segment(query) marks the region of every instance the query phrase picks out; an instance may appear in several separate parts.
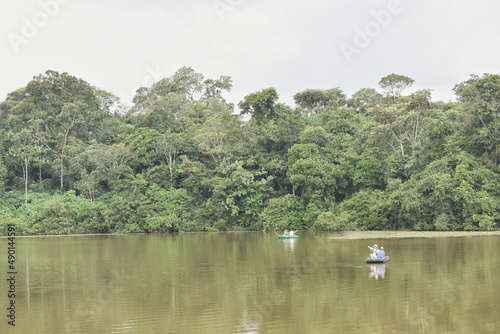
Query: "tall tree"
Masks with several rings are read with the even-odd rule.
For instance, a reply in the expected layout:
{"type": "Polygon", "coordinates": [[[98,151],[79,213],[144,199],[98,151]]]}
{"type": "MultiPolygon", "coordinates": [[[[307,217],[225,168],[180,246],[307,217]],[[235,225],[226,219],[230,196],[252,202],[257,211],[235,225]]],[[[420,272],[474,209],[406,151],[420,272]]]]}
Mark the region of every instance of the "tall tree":
{"type": "Polygon", "coordinates": [[[131,172],[131,168],[128,164],[134,156],[134,155],[129,146],[125,146],[122,142],[118,144],[100,146],[96,149],[91,151],[89,155],[89,161],[91,165],[95,166],[95,169],[90,173],[95,173],[98,181],[106,183],[110,189],[117,190],[117,183],[125,173],[131,172]]]}
{"type": "Polygon", "coordinates": [[[349,107],[353,107],[356,112],[367,112],[369,108],[373,107],[376,103],[380,103],[382,99],[382,95],[378,93],[375,89],[371,88],[362,88],[353,94],[349,100],[348,98],[347,104],[349,107]]]}
{"type": "Polygon", "coordinates": [[[64,188],[64,162],[67,157],[66,152],[68,145],[70,145],[73,139],[71,135],[73,129],[79,124],[85,123],[89,116],[86,106],[81,102],[74,103],[65,103],[60,113],[53,118],[44,119],[39,117],[31,122],[34,129],[34,137],[43,145],[58,156],[60,168],[60,188],[64,188]]]}
{"type": "Polygon", "coordinates": [[[170,177],[170,183],[173,187],[173,178],[176,159],[179,152],[181,148],[182,142],[182,138],[179,134],[170,132],[170,130],[166,130],[168,131],[159,138],[157,149],[158,153],[163,154],[167,161],[169,169],[170,177]]]}
{"type": "Polygon", "coordinates": [[[328,106],[337,107],[343,107],[346,103],[346,96],[339,87],[331,89],[324,90],[318,89],[309,89],[295,94],[293,98],[296,104],[314,114],[319,114],[323,108],[328,106]]]}
{"type": "Polygon", "coordinates": [[[431,104],[430,100],[431,94],[429,90],[422,90],[412,93],[408,102],[406,119],[407,131],[405,132],[405,136],[408,142],[414,151],[416,146],[420,143],[423,133],[426,124],[429,119],[428,111],[431,109],[431,104]]]}
{"type": "Polygon", "coordinates": [[[241,115],[249,115],[256,120],[257,123],[260,124],[267,120],[272,119],[277,117],[276,109],[276,104],[279,96],[275,88],[271,87],[252,94],[246,96],[239,104],[241,111],[241,115]]]}
{"type": "Polygon", "coordinates": [[[388,96],[392,97],[394,103],[396,100],[396,98],[400,96],[402,91],[411,86],[414,82],[414,80],[408,77],[402,75],[394,74],[394,73],[384,77],[380,80],[379,84],[388,96]]]}
{"type": "Polygon", "coordinates": [[[200,151],[210,156],[217,166],[220,165],[224,158],[229,157],[231,153],[231,148],[238,139],[236,132],[239,132],[239,126],[241,123],[236,115],[231,114],[227,111],[208,118],[207,118],[203,125],[202,125],[194,139],[197,144],[200,151]]]}
{"type": "Polygon", "coordinates": [[[478,149],[486,154],[485,158],[491,161],[493,166],[497,167],[499,162],[500,148],[500,75],[485,74],[483,77],[465,82],[460,90],[460,99],[464,104],[469,120],[471,129],[473,133],[473,140],[479,145],[478,149]]]}
{"type": "Polygon", "coordinates": [[[426,90],[422,90],[412,94],[407,101],[389,105],[378,105],[372,109],[373,119],[378,122],[377,130],[381,133],[386,135],[390,138],[387,142],[394,151],[398,151],[405,156],[405,143],[409,144],[413,151],[420,141],[422,137],[425,126],[429,119],[429,112],[431,108],[430,97],[430,91],[426,90]]]}
{"type": "Polygon", "coordinates": [[[229,76],[222,76],[218,79],[204,79],[203,75],[196,72],[190,67],[182,67],[170,77],[161,79],[150,87],[141,87],[134,98],[134,106],[130,109],[130,114],[138,116],[138,126],[143,127],[151,127],[163,134],[169,129],[173,132],[179,132],[180,122],[183,117],[191,112],[201,110],[206,111],[211,109],[214,100],[225,105],[225,101],[222,96],[223,91],[231,91],[232,82],[229,76]]]}
{"type": "Polygon", "coordinates": [[[379,125],[376,128],[376,133],[381,134],[385,139],[387,143],[395,152],[399,151],[401,155],[405,155],[405,148],[404,146],[407,128],[406,127],[404,117],[405,106],[399,102],[398,104],[386,105],[377,105],[372,111],[373,117],[379,125]]]}
{"type": "Polygon", "coordinates": [[[25,199],[25,205],[26,213],[28,210],[28,187],[31,161],[34,153],[35,147],[33,138],[31,134],[27,129],[23,129],[21,132],[14,134],[10,134],[10,138],[12,143],[10,150],[11,155],[18,158],[22,168],[24,181],[25,199]]]}
{"type": "Polygon", "coordinates": [[[60,169],[60,188],[64,187],[64,162],[67,156],[67,147],[77,139],[84,139],[88,137],[94,119],[99,111],[99,102],[95,94],[95,89],[83,80],[64,73],[49,70],[30,81],[22,94],[22,102],[16,104],[11,113],[21,121],[24,127],[27,123],[35,139],[58,157],[60,169]]]}

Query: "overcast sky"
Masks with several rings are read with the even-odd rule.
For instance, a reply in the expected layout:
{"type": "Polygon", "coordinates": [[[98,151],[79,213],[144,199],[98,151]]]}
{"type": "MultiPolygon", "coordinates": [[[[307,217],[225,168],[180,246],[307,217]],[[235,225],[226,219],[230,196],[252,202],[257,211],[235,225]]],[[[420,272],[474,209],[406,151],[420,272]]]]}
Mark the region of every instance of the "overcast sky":
{"type": "Polygon", "coordinates": [[[433,90],[433,100],[451,101],[455,98],[452,89],[456,83],[467,80],[470,74],[500,73],[500,2],[491,0],[286,0],[35,0],[1,1],[0,8],[1,51],[0,56],[0,100],[4,100],[8,93],[26,85],[33,77],[50,69],[71,74],[129,101],[139,86],[150,86],[161,78],[170,76],[182,66],[189,66],[209,79],[224,75],[232,76],[233,91],[225,96],[235,104],[249,94],[268,87],[275,87],[280,95],[280,101],[292,105],[294,93],[313,88],[325,89],[340,87],[348,96],[362,88],[372,87],[380,91],[378,83],[381,78],[392,73],[406,75],[416,80],[412,90],[427,88],[433,90]]]}

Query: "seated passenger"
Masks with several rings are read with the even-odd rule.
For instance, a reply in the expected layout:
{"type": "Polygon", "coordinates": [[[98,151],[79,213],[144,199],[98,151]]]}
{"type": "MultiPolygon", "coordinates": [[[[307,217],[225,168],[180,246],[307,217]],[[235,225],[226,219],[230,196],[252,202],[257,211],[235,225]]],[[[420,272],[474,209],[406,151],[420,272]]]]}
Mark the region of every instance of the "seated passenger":
{"type": "Polygon", "coordinates": [[[377,254],[377,258],[379,259],[383,259],[385,256],[385,252],[383,247],[381,247],[377,254]]]}
{"type": "Polygon", "coordinates": [[[285,228],[283,235],[289,235],[288,232],[287,228],[286,230],[285,228]]]}
{"type": "Polygon", "coordinates": [[[297,231],[290,230],[289,234],[290,236],[294,236],[294,233],[297,231]]]}

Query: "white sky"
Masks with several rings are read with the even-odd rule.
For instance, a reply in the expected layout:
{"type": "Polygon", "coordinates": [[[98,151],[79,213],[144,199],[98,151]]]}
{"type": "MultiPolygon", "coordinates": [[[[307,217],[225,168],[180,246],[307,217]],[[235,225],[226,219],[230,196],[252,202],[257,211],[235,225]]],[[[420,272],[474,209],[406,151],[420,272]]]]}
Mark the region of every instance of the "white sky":
{"type": "Polygon", "coordinates": [[[307,89],[340,87],[348,96],[362,88],[372,87],[379,90],[378,81],[391,72],[408,76],[417,81],[412,90],[426,88],[433,89],[433,100],[454,101],[453,85],[468,79],[470,74],[500,73],[500,1],[487,0],[264,0],[22,0],[18,1],[0,1],[0,100],[4,99],[8,93],[26,85],[33,77],[50,69],[71,74],[129,101],[138,87],[151,85],[160,78],[169,76],[182,66],[189,66],[209,78],[217,78],[222,75],[232,76],[234,85],[232,93],[226,95],[229,101],[237,103],[247,95],[271,86],[278,90],[282,102],[293,105],[293,94],[307,89]]]}

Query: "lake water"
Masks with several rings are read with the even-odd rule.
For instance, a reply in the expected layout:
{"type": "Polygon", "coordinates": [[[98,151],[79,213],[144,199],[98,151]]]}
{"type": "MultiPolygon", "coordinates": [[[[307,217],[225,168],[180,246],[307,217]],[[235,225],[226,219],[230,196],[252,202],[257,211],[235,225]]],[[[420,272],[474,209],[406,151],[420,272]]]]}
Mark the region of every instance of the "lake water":
{"type": "Polygon", "coordinates": [[[300,239],[278,240],[276,233],[240,232],[236,233],[189,233],[169,235],[137,235],[18,238],[16,242],[16,327],[8,326],[9,286],[7,271],[7,239],[0,239],[0,281],[1,313],[0,333],[310,333],[498,333],[500,326],[500,236],[385,239],[364,234],[362,238],[347,238],[335,233],[299,232],[300,239]],[[391,259],[387,265],[367,266],[364,261],[369,251],[367,246],[375,243],[384,247],[391,259]]]}

